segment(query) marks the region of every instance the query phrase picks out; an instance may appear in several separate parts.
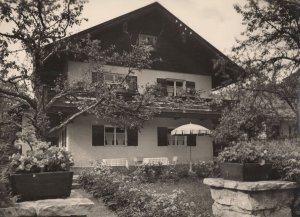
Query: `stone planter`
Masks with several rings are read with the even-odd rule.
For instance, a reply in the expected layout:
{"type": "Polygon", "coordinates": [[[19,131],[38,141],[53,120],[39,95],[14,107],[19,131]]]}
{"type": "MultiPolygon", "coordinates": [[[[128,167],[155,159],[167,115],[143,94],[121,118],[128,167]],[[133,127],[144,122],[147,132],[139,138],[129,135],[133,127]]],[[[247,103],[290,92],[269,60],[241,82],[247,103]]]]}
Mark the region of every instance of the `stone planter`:
{"type": "Polygon", "coordinates": [[[221,163],[220,167],[221,177],[225,179],[231,180],[242,181],[257,181],[268,180],[270,174],[272,170],[272,164],[267,164],[261,165],[257,163],[243,163],[245,164],[237,163],[221,163]]]}
{"type": "Polygon", "coordinates": [[[300,186],[296,182],[280,181],[268,181],[248,182],[244,182],[220,179],[221,178],[208,178],[204,180],[204,184],[209,185],[212,198],[214,202],[212,209],[215,217],[292,217],[292,212],[291,207],[294,201],[294,194],[300,186]]]}
{"type": "Polygon", "coordinates": [[[43,172],[41,173],[19,174],[12,174],[10,177],[11,186],[13,195],[19,195],[21,201],[34,200],[42,199],[61,198],[65,198],[70,196],[73,174],[73,172],[43,172]]]}

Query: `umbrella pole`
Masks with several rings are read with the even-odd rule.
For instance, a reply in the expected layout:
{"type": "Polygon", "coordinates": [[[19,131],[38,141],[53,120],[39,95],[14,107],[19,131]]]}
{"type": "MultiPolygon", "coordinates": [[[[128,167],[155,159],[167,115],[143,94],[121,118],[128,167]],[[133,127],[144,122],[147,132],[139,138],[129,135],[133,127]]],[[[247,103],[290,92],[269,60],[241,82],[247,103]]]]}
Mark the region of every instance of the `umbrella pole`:
{"type": "Polygon", "coordinates": [[[190,148],[190,165],[189,172],[192,173],[192,162],[191,149],[191,145],[190,148]]]}

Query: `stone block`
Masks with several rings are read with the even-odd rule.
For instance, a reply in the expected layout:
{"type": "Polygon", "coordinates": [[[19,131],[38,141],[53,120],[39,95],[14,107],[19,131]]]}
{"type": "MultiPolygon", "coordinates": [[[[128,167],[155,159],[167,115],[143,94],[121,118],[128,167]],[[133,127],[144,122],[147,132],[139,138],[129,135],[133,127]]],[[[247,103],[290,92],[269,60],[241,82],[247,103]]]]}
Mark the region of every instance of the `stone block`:
{"type": "Polygon", "coordinates": [[[34,208],[30,207],[19,207],[17,204],[17,206],[5,208],[0,208],[0,216],[3,217],[11,217],[28,216],[36,216],[36,210],[34,208]]]}
{"type": "Polygon", "coordinates": [[[268,210],[252,211],[240,209],[236,207],[232,206],[228,206],[220,204],[219,204],[215,202],[212,207],[213,213],[215,217],[292,217],[291,210],[289,207],[277,207],[276,209],[268,210]]]}
{"type": "Polygon", "coordinates": [[[221,178],[207,178],[205,179],[204,179],[203,183],[212,187],[219,188],[223,188],[240,190],[247,191],[261,191],[272,190],[289,189],[293,189],[300,188],[300,187],[297,183],[293,182],[277,180],[263,181],[249,182],[237,181],[229,180],[225,180],[221,178]]]}
{"type": "Polygon", "coordinates": [[[17,217],[21,216],[24,217],[29,216],[27,217],[37,216],[37,217],[41,216],[45,217],[56,216],[56,217],[61,216],[84,216],[88,214],[94,205],[92,201],[87,198],[83,198],[80,194],[73,190],[69,198],[61,199],[50,199],[33,201],[29,201],[18,203],[12,207],[4,208],[0,209],[0,216],[6,216],[17,217]]]}
{"type": "Polygon", "coordinates": [[[294,198],[295,193],[300,186],[296,183],[283,181],[269,181],[249,182],[245,182],[210,178],[208,179],[204,179],[204,184],[210,185],[211,194],[214,201],[213,208],[213,214],[217,217],[292,217],[292,212],[291,208],[293,203],[297,202],[294,198]]]}
{"type": "Polygon", "coordinates": [[[245,210],[260,210],[271,209],[275,208],[279,206],[283,206],[290,207],[293,201],[293,189],[274,191],[276,190],[266,191],[250,192],[240,191],[228,189],[223,189],[211,188],[211,195],[214,201],[220,204],[231,206],[235,206],[245,210]]]}

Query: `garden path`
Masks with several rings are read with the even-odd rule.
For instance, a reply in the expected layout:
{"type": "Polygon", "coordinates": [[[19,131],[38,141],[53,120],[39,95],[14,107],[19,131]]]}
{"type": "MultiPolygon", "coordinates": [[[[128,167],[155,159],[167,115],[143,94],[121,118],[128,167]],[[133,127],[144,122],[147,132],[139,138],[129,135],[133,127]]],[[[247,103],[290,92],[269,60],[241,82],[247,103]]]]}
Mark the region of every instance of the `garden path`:
{"type": "Polygon", "coordinates": [[[95,203],[95,205],[92,209],[91,212],[86,216],[89,217],[118,217],[117,214],[107,208],[104,203],[100,200],[98,200],[88,193],[81,189],[76,189],[76,191],[82,195],[82,196],[87,198],[91,200],[95,203]]]}

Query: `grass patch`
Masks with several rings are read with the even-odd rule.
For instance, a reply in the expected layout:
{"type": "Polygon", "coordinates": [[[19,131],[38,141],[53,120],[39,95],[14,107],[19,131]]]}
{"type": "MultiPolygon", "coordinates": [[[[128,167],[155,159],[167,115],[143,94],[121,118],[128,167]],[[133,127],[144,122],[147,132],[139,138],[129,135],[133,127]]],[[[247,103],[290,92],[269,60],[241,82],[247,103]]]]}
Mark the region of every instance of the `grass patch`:
{"type": "Polygon", "coordinates": [[[166,193],[170,194],[173,190],[178,189],[184,190],[186,193],[186,197],[188,201],[193,202],[194,202],[196,207],[196,211],[195,216],[199,216],[204,217],[213,216],[211,207],[212,209],[213,200],[212,200],[210,192],[209,187],[203,184],[203,179],[195,178],[192,177],[188,178],[181,179],[177,182],[162,182],[150,183],[142,184],[143,188],[155,190],[157,192],[162,193],[166,193]]]}

